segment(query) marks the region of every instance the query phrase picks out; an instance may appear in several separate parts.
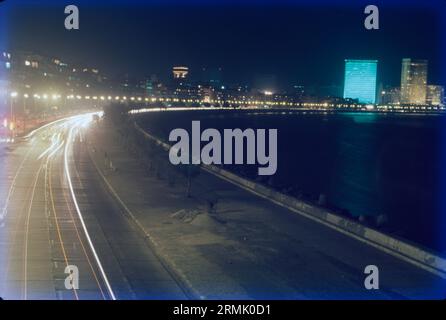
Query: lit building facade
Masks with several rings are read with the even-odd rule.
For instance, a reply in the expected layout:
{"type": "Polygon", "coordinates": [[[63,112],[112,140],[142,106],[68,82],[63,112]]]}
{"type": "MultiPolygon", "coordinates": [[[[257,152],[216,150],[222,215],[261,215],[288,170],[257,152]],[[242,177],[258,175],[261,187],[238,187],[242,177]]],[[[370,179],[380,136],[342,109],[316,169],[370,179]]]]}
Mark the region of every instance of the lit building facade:
{"type": "Polygon", "coordinates": [[[378,60],[354,60],[346,59],[345,64],[344,91],[343,99],[357,99],[360,103],[375,104],[376,98],[377,68],[378,60]]]}
{"type": "Polygon", "coordinates": [[[417,60],[406,58],[402,60],[401,83],[401,104],[420,105],[426,104],[427,74],[428,60],[417,60]]]}
{"type": "Polygon", "coordinates": [[[444,102],[444,88],[443,86],[435,85],[428,85],[426,88],[426,102],[428,105],[435,106],[443,106],[444,102]]]}

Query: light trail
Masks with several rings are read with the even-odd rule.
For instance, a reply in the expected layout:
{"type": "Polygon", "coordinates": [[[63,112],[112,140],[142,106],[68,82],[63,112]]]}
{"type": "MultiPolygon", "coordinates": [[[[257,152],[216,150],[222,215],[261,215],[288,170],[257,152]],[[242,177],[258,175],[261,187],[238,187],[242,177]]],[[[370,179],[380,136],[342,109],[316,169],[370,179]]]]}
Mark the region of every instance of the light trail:
{"type": "Polygon", "coordinates": [[[35,129],[25,136],[23,137],[25,138],[29,138],[31,137],[38,132],[50,126],[60,122],[67,121],[67,120],[72,118],[76,116],[71,116],[73,117],[59,119],[46,124],[36,129],[35,129]]]}
{"type": "Polygon", "coordinates": [[[15,189],[15,183],[23,167],[25,162],[28,158],[32,149],[30,148],[26,153],[17,170],[11,183],[5,203],[1,214],[0,215],[0,221],[3,221],[5,217],[6,217],[8,213],[7,208],[8,208],[10,199],[15,189]]]}
{"type": "Polygon", "coordinates": [[[24,136],[24,138],[30,138],[36,134],[38,132],[42,130],[58,123],[63,123],[63,122],[67,123],[71,121],[78,119],[80,115],[81,116],[85,117],[86,116],[92,116],[93,114],[97,114],[100,116],[104,113],[101,111],[97,111],[99,112],[90,112],[85,114],[66,117],[50,122],[38,128],[31,131],[31,132],[24,136]]]}
{"type": "Polygon", "coordinates": [[[57,148],[53,150],[48,156],[48,158],[51,158],[64,144],[64,142],[62,142],[56,147],[57,148]]]}
{"type": "MultiPolygon", "coordinates": [[[[74,223],[76,234],[80,244],[81,244],[82,250],[85,256],[93,276],[97,284],[102,296],[103,300],[107,300],[106,295],[105,295],[101,284],[95,271],[91,260],[89,256],[85,247],[84,242],[81,237],[79,228],[78,227],[74,216],[73,211],[67,190],[64,188],[62,192],[66,203],[69,214],[74,223]]],[[[78,173],[76,169],[76,173],[78,177],[78,173]]]]}
{"type": "MultiPolygon", "coordinates": [[[[69,129],[69,133],[66,141],[64,153],[64,163],[65,171],[69,188],[73,202],[75,206],[76,211],[78,215],[87,240],[97,264],[106,285],[108,291],[112,300],[116,300],[116,298],[107,276],[103,268],[87,229],[79,206],[77,200],[72,183],[68,162],[68,156],[69,150],[73,137],[73,132],[76,124],[85,124],[88,119],[83,117],[89,116],[85,115],[73,122],[73,126],[69,129]]],[[[89,114],[90,117],[93,114],[89,114]]]]}
{"type": "Polygon", "coordinates": [[[46,150],[41,153],[37,159],[38,160],[39,160],[45,156],[46,154],[50,152],[55,148],[57,149],[57,146],[60,145],[61,140],[60,139],[60,134],[59,132],[56,136],[56,133],[54,133],[51,138],[51,144],[46,150]]]}

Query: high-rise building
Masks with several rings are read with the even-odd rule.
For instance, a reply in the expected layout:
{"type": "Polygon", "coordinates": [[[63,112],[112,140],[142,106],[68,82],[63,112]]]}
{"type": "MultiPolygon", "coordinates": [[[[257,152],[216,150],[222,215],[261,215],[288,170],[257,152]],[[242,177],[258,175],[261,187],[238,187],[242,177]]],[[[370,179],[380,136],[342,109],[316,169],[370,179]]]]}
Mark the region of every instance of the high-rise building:
{"type": "Polygon", "coordinates": [[[356,99],[361,103],[375,104],[376,98],[377,67],[378,60],[354,60],[346,59],[345,62],[344,93],[343,95],[344,99],[350,98],[351,99],[356,99]]]}
{"type": "Polygon", "coordinates": [[[435,106],[441,106],[443,105],[444,97],[444,88],[443,86],[435,85],[428,85],[426,88],[426,102],[428,105],[435,106]]]}
{"type": "Polygon", "coordinates": [[[426,104],[426,92],[427,76],[427,72],[428,60],[416,60],[408,58],[402,59],[401,84],[401,104],[406,104],[421,105],[426,104]]]}
{"type": "Polygon", "coordinates": [[[400,90],[399,86],[394,88],[390,87],[385,89],[381,90],[380,95],[380,104],[389,105],[395,105],[400,104],[400,90]]]}

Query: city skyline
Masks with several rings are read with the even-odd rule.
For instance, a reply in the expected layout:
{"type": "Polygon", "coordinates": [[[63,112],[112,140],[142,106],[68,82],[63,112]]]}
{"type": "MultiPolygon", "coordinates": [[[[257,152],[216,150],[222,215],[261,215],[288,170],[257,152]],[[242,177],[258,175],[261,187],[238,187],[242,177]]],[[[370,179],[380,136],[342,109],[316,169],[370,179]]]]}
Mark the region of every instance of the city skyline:
{"type": "Polygon", "coordinates": [[[259,79],[269,79],[273,91],[289,89],[296,85],[311,85],[324,86],[343,83],[343,60],[347,58],[358,59],[375,59],[380,61],[380,82],[393,86],[400,85],[400,71],[395,68],[404,57],[429,60],[433,68],[429,72],[432,83],[444,84],[442,53],[435,44],[441,42],[441,29],[435,12],[428,6],[416,9],[409,7],[396,9],[392,6],[381,6],[381,18],[382,30],[368,31],[363,28],[363,9],[359,2],[357,6],[342,7],[338,10],[322,9],[311,6],[298,7],[276,6],[262,7],[242,6],[236,11],[223,7],[209,5],[198,8],[191,5],[172,12],[165,6],[147,6],[141,11],[138,6],[131,5],[118,9],[114,7],[94,7],[82,4],[82,25],[81,30],[68,34],[57,28],[60,18],[59,10],[50,6],[44,8],[23,5],[12,11],[9,26],[11,37],[7,47],[27,49],[46,55],[61,56],[77,63],[88,61],[101,70],[106,70],[112,78],[127,74],[137,77],[149,77],[154,74],[164,81],[170,78],[170,69],[174,66],[189,66],[191,79],[200,77],[198,70],[204,68],[222,68],[222,75],[226,83],[242,83],[255,86],[259,79]],[[39,14],[52,29],[43,30],[41,25],[27,18],[39,14]],[[119,27],[105,24],[115,18],[127,22],[119,27]],[[338,36],[330,33],[333,25],[343,32],[338,36]],[[50,39],[63,39],[71,45],[62,45],[50,39]],[[38,36],[30,37],[30,30],[35,30],[38,36]],[[414,32],[421,36],[412,40],[414,32]],[[247,17],[251,21],[250,25],[245,24],[247,17]],[[193,33],[200,37],[188,37],[193,33]]]}
{"type": "Polygon", "coordinates": [[[367,60],[345,59],[344,82],[340,84],[329,86],[295,86],[293,91],[272,90],[270,86],[264,85],[250,87],[246,84],[230,85],[221,79],[221,68],[204,68],[200,70],[201,76],[198,80],[190,78],[190,69],[186,66],[173,66],[170,70],[170,80],[160,81],[157,76],[153,75],[149,78],[134,78],[128,75],[122,78],[109,78],[106,72],[90,66],[74,65],[69,61],[61,58],[45,57],[29,51],[25,52],[16,51],[8,52],[4,51],[0,57],[0,67],[4,70],[2,79],[8,81],[8,71],[13,71],[11,75],[17,74],[11,79],[9,86],[13,92],[17,91],[22,84],[13,82],[31,71],[34,74],[32,78],[43,71],[44,78],[52,79],[55,73],[67,73],[69,82],[67,89],[47,87],[37,88],[26,85],[26,95],[44,95],[43,91],[50,89],[60,94],[66,91],[68,96],[82,94],[84,90],[77,85],[77,90],[69,84],[72,80],[90,77],[92,82],[98,82],[99,87],[92,86],[91,95],[125,94],[157,97],[166,96],[165,89],[173,90],[174,97],[197,100],[209,103],[216,101],[234,100],[249,100],[287,102],[334,103],[342,103],[342,101],[331,101],[326,99],[344,98],[348,103],[356,101],[363,104],[394,105],[402,104],[407,105],[431,105],[438,106],[444,104],[444,86],[431,82],[427,75],[428,61],[405,58],[401,59],[401,81],[399,86],[390,86],[377,81],[380,77],[379,60],[367,60]],[[409,93],[415,97],[410,100],[406,97],[409,93]],[[421,91],[422,98],[415,99],[421,91]],[[234,94],[229,94],[230,90],[235,90],[234,94]],[[23,71],[25,74],[17,78],[23,71]],[[416,78],[421,73],[421,79],[416,78]],[[264,99],[257,94],[264,95],[264,99]],[[409,81],[415,83],[409,85],[409,81]]]}

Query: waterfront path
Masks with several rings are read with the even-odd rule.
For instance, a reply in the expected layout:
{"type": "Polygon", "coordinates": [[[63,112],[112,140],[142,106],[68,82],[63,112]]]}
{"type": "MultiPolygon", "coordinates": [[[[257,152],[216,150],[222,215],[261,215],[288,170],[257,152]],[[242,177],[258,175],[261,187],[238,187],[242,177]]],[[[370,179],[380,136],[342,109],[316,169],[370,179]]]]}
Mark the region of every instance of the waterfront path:
{"type": "Polygon", "coordinates": [[[254,195],[210,174],[203,172],[193,179],[191,197],[186,196],[186,180],[179,175],[173,178],[161,170],[151,174],[137,157],[130,155],[115,128],[103,121],[87,133],[89,153],[104,185],[122,207],[121,211],[146,237],[156,253],[183,286],[187,287],[192,297],[219,299],[346,299],[444,299],[446,295],[446,281],[441,278],[368,245],[254,195]],[[376,265],[379,269],[379,290],[367,290],[364,285],[364,270],[367,265],[376,265]],[[217,204],[209,214],[209,201],[217,204]]]}

